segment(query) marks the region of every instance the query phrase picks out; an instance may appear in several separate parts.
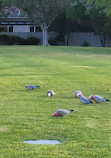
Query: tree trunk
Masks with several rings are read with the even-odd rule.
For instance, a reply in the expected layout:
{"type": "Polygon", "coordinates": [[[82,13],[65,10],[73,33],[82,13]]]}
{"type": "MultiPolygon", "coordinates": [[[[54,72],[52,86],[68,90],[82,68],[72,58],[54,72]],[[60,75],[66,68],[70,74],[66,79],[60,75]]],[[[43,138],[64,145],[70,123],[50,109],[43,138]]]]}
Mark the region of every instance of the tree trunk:
{"type": "Polygon", "coordinates": [[[66,44],[68,47],[69,43],[70,31],[69,27],[68,27],[67,40],[66,44]]]}
{"type": "Polygon", "coordinates": [[[102,47],[105,47],[106,39],[104,36],[105,35],[99,35],[100,39],[100,40],[102,47]]]}
{"type": "Polygon", "coordinates": [[[45,46],[49,45],[48,40],[48,33],[47,32],[48,26],[45,24],[41,25],[40,26],[42,30],[43,38],[43,45],[45,46]]]}

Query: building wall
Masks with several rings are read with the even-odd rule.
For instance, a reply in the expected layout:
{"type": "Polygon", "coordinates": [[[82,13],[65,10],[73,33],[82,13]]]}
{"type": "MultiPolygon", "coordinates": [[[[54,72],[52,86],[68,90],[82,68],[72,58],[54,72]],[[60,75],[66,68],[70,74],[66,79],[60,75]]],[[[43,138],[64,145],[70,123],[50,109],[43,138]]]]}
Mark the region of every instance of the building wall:
{"type": "Polygon", "coordinates": [[[30,32],[30,26],[28,25],[14,25],[13,28],[13,32],[30,32]]]}
{"type": "MultiPolygon", "coordinates": [[[[89,46],[93,47],[93,46],[97,47],[95,46],[101,46],[101,44],[98,36],[95,36],[93,32],[71,32],[69,38],[69,46],[83,46],[84,42],[88,42],[89,46]]],[[[65,37],[65,42],[67,39],[67,34],[65,37]]]]}
{"type": "MultiPolygon", "coordinates": [[[[88,42],[89,46],[92,47],[101,47],[102,46],[98,35],[96,35],[92,32],[71,32],[69,38],[69,46],[83,46],[84,41],[87,42],[88,42]]],[[[107,40],[106,43],[106,47],[111,47],[111,40],[107,40]]],[[[65,37],[65,44],[67,40],[67,34],[65,37]]]]}

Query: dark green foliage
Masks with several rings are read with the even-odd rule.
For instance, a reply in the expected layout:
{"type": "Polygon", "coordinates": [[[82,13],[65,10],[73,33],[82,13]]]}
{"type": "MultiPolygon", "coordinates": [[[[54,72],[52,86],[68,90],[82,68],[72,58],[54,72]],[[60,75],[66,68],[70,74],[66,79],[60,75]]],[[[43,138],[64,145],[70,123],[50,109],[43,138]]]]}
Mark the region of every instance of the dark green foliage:
{"type": "Polygon", "coordinates": [[[5,6],[9,6],[10,2],[7,0],[0,0],[0,17],[5,16],[7,16],[7,14],[4,14],[4,9],[7,7],[5,6]]]}
{"type": "Polygon", "coordinates": [[[60,44],[61,45],[65,45],[65,39],[63,34],[62,33],[62,32],[58,34],[57,35],[55,38],[51,38],[48,40],[50,45],[55,45],[56,46],[60,44]]]}
{"type": "Polygon", "coordinates": [[[74,31],[82,31],[82,32],[86,31],[88,32],[93,31],[93,28],[90,22],[90,18],[88,14],[86,14],[87,10],[86,6],[84,5],[86,4],[81,2],[76,5],[74,5],[68,10],[66,15],[68,19],[72,21],[73,23],[73,25],[75,29],[74,31]]]}
{"type": "Polygon", "coordinates": [[[4,43],[5,40],[7,44],[8,41],[9,39],[9,36],[5,34],[1,34],[0,37],[0,44],[2,44],[4,43]]]}
{"type": "Polygon", "coordinates": [[[48,41],[50,45],[55,45],[56,47],[57,43],[57,39],[55,37],[54,39],[50,38],[48,41]]]}
{"type": "Polygon", "coordinates": [[[10,41],[9,39],[9,45],[16,45],[19,44],[17,45],[21,44],[20,45],[28,43],[27,42],[27,40],[21,37],[17,36],[16,36],[12,35],[14,36],[9,36],[10,41]]]}
{"type": "Polygon", "coordinates": [[[30,45],[35,45],[40,44],[40,39],[39,39],[35,37],[32,36],[27,38],[29,46],[30,45]]]}
{"type": "Polygon", "coordinates": [[[29,37],[26,39],[23,38],[19,36],[11,35],[4,34],[0,34],[0,45],[39,45],[40,43],[40,39],[39,39],[35,37],[29,37]]]}
{"type": "MultiPolygon", "coordinates": [[[[108,16],[111,16],[111,1],[109,0],[95,0],[95,4],[100,7],[103,6],[105,6],[105,9],[108,16]]],[[[90,0],[90,1],[91,1],[92,0],[90,0]]]]}
{"type": "Polygon", "coordinates": [[[105,8],[103,7],[99,7],[93,6],[89,11],[89,15],[91,24],[94,29],[95,33],[99,36],[100,40],[101,43],[103,47],[105,47],[106,39],[109,38],[110,38],[111,34],[110,30],[111,26],[111,18],[106,15],[105,8]]]}

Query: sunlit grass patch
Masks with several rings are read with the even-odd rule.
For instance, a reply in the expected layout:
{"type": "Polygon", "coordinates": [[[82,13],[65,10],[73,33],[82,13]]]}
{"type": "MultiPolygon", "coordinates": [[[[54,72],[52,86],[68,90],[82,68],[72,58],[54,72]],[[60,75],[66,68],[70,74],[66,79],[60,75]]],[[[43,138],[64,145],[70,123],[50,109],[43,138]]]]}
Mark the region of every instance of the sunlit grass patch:
{"type": "Polygon", "coordinates": [[[9,132],[9,129],[6,127],[0,127],[0,133],[5,132],[9,132]]]}

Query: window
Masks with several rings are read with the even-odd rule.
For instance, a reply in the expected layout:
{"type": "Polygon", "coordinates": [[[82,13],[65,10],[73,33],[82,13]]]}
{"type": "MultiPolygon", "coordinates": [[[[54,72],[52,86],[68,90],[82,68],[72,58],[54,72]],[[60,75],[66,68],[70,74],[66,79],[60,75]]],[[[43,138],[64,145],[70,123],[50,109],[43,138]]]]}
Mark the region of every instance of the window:
{"type": "Polygon", "coordinates": [[[34,26],[31,26],[30,28],[30,32],[34,32],[34,26]]]}
{"type": "Polygon", "coordinates": [[[11,25],[9,28],[9,32],[13,32],[13,27],[11,25]]]}

